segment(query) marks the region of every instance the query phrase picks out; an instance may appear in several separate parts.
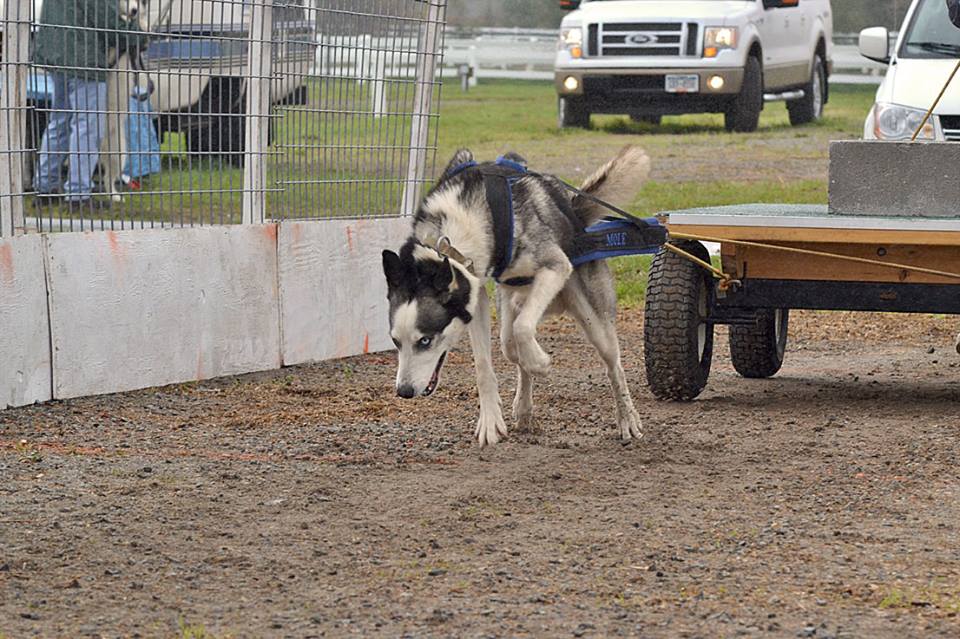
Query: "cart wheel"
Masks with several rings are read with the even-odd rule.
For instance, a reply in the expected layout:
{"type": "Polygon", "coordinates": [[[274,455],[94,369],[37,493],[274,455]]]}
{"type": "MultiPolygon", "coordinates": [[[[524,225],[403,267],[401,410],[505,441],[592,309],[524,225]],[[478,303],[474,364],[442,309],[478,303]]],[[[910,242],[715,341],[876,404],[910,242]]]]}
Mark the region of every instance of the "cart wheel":
{"type": "MultiPolygon", "coordinates": [[[[662,400],[688,401],[697,397],[706,385],[711,366],[713,346],[713,325],[706,321],[713,301],[714,289],[712,275],[694,263],[672,252],[661,250],[653,260],[648,280],[645,310],[645,361],[648,384],[655,397],[662,400]]],[[[699,242],[683,242],[675,245],[709,262],[709,252],[699,242]]]]}
{"type": "Polygon", "coordinates": [[[783,363],[788,332],[789,309],[762,309],[757,312],[757,322],[753,325],[731,325],[729,336],[731,358],[735,369],[741,375],[748,378],[769,378],[779,371],[783,363]]]}

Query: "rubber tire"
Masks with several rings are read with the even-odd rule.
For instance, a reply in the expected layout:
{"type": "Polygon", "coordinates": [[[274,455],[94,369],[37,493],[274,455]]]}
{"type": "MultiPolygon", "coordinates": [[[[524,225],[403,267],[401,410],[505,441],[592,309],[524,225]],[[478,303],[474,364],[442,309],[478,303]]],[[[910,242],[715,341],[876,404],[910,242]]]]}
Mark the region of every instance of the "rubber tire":
{"type": "Polygon", "coordinates": [[[759,60],[754,56],[749,56],[745,67],[743,83],[740,92],[729,105],[725,113],[725,127],[728,132],[753,132],[757,130],[760,116],[763,106],[763,83],[762,68],[759,60]]]}
{"type": "Polygon", "coordinates": [[[825,67],[821,57],[818,53],[814,58],[811,79],[804,88],[805,96],[798,100],[787,102],[787,108],[791,125],[797,126],[820,120],[823,114],[827,88],[825,67]],[[819,100],[815,94],[819,89],[819,100]]]}
{"type": "Polygon", "coordinates": [[[789,309],[780,309],[779,313],[773,309],[762,309],[757,312],[757,321],[755,325],[731,325],[729,335],[730,355],[734,367],[741,376],[756,379],[769,378],[776,374],[783,364],[789,323],[789,309]]]}
{"type": "Polygon", "coordinates": [[[560,128],[589,128],[590,124],[590,112],[585,102],[582,98],[560,97],[558,100],[558,124],[560,128]]]}
{"type": "Polygon", "coordinates": [[[662,115],[641,115],[631,114],[630,117],[631,121],[638,123],[643,123],[650,124],[654,126],[659,126],[662,121],[662,115]]]}
{"type": "MultiPolygon", "coordinates": [[[[691,261],[666,250],[661,250],[653,260],[648,279],[645,308],[644,340],[645,348],[645,365],[649,389],[658,400],[688,401],[697,397],[706,386],[712,362],[713,342],[713,325],[702,321],[713,303],[714,287],[712,275],[691,261]],[[700,347],[701,336],[703,340],[702,351],[700,347]]],[[[709,262],[709,252],[699,242],[682,242],[675,245],[709,262]]]]}

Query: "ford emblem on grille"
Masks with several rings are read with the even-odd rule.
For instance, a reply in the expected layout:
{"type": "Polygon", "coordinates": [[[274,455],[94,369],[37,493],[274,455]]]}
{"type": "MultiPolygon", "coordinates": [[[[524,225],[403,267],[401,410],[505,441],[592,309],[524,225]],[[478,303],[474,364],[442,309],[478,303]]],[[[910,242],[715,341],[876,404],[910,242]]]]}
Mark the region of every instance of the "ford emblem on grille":
{"type": "Polygon", "coordinates": [[[627,41],[632,44],[639,45],[647,44],[654,41],[654,37],[645,33],[634,33],[628,36],[627,41]]]}

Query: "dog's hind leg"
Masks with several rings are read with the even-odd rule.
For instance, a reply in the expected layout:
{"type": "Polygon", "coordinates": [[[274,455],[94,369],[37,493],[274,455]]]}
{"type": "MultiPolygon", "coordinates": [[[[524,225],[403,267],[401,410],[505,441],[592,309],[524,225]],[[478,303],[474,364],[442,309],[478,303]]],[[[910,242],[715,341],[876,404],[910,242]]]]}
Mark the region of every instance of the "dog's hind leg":
{"type": "Polygon", "coordinates": [[[105,118],[106,126],[101,144],[101,152],[100,165],[104,192],[109,193],[112,201],[117,202],[122,198],[116,186],[121,175],[125,141],[124,130],[126,122],[122,112],[128,110],[128,105],[123,102],[124,97],[129,96],[129,91],[123,91],[128,79],[126,71],[128,67],[128,56],[125,54],[120,56],[114,67],[107,72],[107,113],[105,118]]]}
{"type": "Polygon", "coordinates": [[[605,364],[615,399],[616,411],[621,440],[625,443],[642,437],[642,426],[640,417],[634,406],[620,358],[620,350],[615,326],[616,296],[613,281],[606,263],[594,262],[580,267],[571,277],[562,295],[565,308],[578,322],[605,364]]]}
{"type": "Polygon", "coordinates": [[[498,313],[500,321],[500,328],[501,350],[505,358],[512,363],[517,365],[517,388],[513,404],[513,416],[519,430],[534,431],[533,406],[533,377],[519,366],[519,358],[516,341],[513,331],[513,324],[515,320],[515,303],[511,294],[498,289],[498,313]]]}
{"type": "Polygon", "coordinates": [[[473,319],[468,325],[471,344],[474,356],[480,404],[480,414],[475,432],[480,447],[497,443],[501,436],[507,436],[507,429],[502,416],[501,404],[496,377],[492,362],[491,317],[488,294],[482,284],[478,294],[478,307],[473,319]]]}
{"type": "Polygon", "coordinates": [[[536,340],[536,329],[544,314],[564,287],[573,269],[569,261],[561,253],[562,259],[556,259],[551,266],[538,270],[513,323],[513,330],[517,345],[519,364],[527,373],[534,375],[545,374],[550,367],[550,358],[542,349],[536,340]]]}

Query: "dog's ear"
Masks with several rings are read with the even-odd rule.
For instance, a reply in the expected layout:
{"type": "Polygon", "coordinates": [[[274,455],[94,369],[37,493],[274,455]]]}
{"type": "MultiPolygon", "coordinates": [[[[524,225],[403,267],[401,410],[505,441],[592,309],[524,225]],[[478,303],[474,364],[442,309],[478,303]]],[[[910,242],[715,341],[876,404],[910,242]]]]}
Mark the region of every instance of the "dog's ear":
{"type": "Polygon", "coordinates": [[[503,159],[511,161],[526,167],[527,163],[526,159],[515,152],[510,151],[502,155],[503,159]]]}
{"type": "Polygon", "coordinates": [[[403,280],[403,269],[401,261],[397,254],[388,250],[384,250],[382,254],[383,269],[389,289],[395,289],[401,287],[403,280]]]}
{"type": "Polygon", "coordinates": [[[462,148],[457,150],[444,170],[442,176],[444,178],[451,174],[456,168],[464,164],[474,161],[474,154],[468,149],[462,148]]]}
{"type": "Polygon", "coordinates": [[[448,257],[445,257],[443,262],[439,267],[437,272],[434,277],[433,283],[439,297],[441,304],[447,304],[453,297],[459,287],[457,274],[452,266],[448,257]]]}

